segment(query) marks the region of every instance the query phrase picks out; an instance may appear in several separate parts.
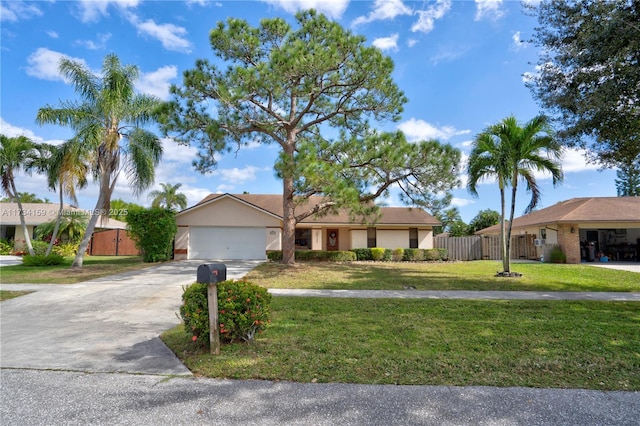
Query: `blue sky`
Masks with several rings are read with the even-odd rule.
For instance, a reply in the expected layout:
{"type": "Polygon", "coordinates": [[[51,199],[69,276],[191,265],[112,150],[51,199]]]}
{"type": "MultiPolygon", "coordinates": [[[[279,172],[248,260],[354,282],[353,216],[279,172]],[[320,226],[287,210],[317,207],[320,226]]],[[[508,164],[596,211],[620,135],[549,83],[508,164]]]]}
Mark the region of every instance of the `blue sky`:
{"type": "MultiPolygon", "coordinates": [[[[183,71],[192,68],[197,58],[214,58],[207,38],[209,31],[219,21],[230,17],[243,18],[255,26],[261,18],[280,17],[291,20],[297,10],[314,7],[384,51],[395,63],[394,79],[409,99],[400,123],[379,123],[378,128],[386,130],[402,129],[410,140],[435,138],[459,148],[465,161],[473,138],[486,127],[512,114],[524,123],[541,111],[524,84],[526,73],[535,72],[537,48],[526,41],[532,37],[536,19],[523,13],[521,2],[496,0],[456,1],[446,0],[417,2],[396,0],[360,1],[338,0],[192,1],[1,1],[1,65],[0,132],[9,136],[25,135],[38,142],[58,143],[72,136],[67,129],[56,126],[38,126],[35,122],[36,113],[42,106],[76,98],[72,87],[64,82],[56,70],[62,56],[83,62],[89,69],[99,70],[104,56],[113,52],[126,64],[136,64],[142,73],[137,85],[138,91],[169,99],[169,84],[181,84],[183,71]]],[[[274,176],[273,166],[277,153],[276,147],[255,146],[218,157],[219,167],[213,174],[201,175],[191,167],[196,151],[167,139],[163,141],[165,153],[157,172],[155,189],[159,189],[159,183],[180,183],[191,206],[210,193],[282,193],[281,182],[274,176]]],[[[540,208],[574,197],[615,196],[615,170],[598,171],[597,166],[586,164],[581,151],[566,151],[563,161],[565,184],[554,188],[549,177],[538,176],[543,194],[540,208]]],[[[453,205],[458,207],[464,220],[468,222],[482,209],[491,208],[499,211],[499,196],[496,184],[488,181],[479,186],[479,197],[474,198],[467,192],[464,182],[454,193],[453,205]]],[[[44,176],[18,176],[17,189],[56,201],[56,194],[47,190],[44,176]]],[[[146,194],[134,198],[121,176],[113,197],[149,206],[146,194]]],[[[97,184],[79,192],[80,208],[92,209],[97,197],[97,184]]],[[[516,215],[520,215],[528,203],[528,196],[523,190],[518,197],[516,215]]],[[[383,202],[387,205],[400,205],[393,195],[383,202]]]]}

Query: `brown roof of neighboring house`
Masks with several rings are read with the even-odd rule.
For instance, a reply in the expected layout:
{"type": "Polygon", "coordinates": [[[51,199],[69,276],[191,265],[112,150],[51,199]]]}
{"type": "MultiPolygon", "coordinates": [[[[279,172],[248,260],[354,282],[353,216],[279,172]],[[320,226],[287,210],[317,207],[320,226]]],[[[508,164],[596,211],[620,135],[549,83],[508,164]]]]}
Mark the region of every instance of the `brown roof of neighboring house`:
{"type": "MultiPolygon", "coordinates": [[[[283,218],[283,210],[282,195],[274,194],[210,194],[198,203],[185,211],[200,207],[223,197],[231,197],[265,212],[283,218]]],[[[411,207],[380,207],[380,216],[375,224],[401,225],[418,224],[435,226],[440,225],[440,222],[421,208],[411,207]]],[[[354,223],[346,209],[340,209],[337,214],[330,214],[317,217],[311,216],[303,220],[302,223],[310,223],[345,224],[354,223]]],[[[312,196],[304,206],[315,206],[323,201],[323,197],[319,196],[312,196]]],[[[357,219],[355,223],[359,222],[357,219]]]]}
{"type": "MultiPolygon", "coordinates": [[[[22,208],[24,213],[25,221],[28,226],[36,226],[48,222],[56,220],[59,209],[59,204],[45,203],[22,203],[22,208]]],[[[18,203],[0,203],[0,223],[3,225],[15,225],[17,226],[21,224],[18,203]]],[[[103,222],[99,219],[96,225],[96,229],[126,229],[126,223],[109,218],[107,221],[103,222]]],[[[86,212],[86,210],[67,205],[64,205],[63,211],[86,212]]]]}
{"type": "MultiPolygon", "coordinates": [[[[599,222],[603,223],[624,222],[634,222],[640,224],[640,197],[591,197],[589,198],[574,198],[514,219],[513,228],[519,228],[559,223],[570,223],[599,222]]],[[[500,232],[500,225],[494,226],[480,230],[476,234],[500,232]]]]}

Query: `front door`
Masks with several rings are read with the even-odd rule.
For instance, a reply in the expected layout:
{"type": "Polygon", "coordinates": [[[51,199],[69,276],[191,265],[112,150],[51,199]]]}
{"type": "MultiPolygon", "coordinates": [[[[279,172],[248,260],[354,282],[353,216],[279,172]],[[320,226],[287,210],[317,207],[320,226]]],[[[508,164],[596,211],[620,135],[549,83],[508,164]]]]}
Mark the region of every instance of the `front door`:
{"type": "Polygon", "coordinates": [[[328,229],[327,232],[327,250],[330,251],[335,251],[339,250],[339,237],[338,239],[339,234],[337,229],[328,229]]]}

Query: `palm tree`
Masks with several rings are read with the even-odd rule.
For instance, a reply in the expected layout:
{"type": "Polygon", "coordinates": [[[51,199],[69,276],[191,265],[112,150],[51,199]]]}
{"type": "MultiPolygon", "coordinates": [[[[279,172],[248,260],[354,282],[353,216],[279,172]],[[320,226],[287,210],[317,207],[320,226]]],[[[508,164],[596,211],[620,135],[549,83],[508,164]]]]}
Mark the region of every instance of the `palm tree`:
{"type": "MultiPolygon", "coordinates": [[[[64,231],[71,226],[72,234],[78,227],[73,226],[73,217],[65,217],[64,206],[64,196],[66,195],[73,205],[78,205],[75,188],[84,188],[87,184],[87,176],[90,171],[89,160],[86,156],[91,154],[86,151],[77,139],[71,139],[58,146],[47,144],[40,144],[36,146],[40,154],[27,165],[28,169],[35,169],[40,173],[47,173],[48,187],[54,190],[58,187],[59,199],[59,208],[57,218],[52,231],[46,226],[40,233],[47,229],[46,234],[51,233],[51,239],[46,254],[50,254],[62,225],[64,231]]],[[[83,219],[84,223],[80,228],[84,231],[88,221],[83,219]]],[[[39,230],[45,224],[38,226],[39,230]]]]}
{"type": "Polygon", "coordinates": [[[16,189],[14,172],[24,169],[26,172],[26,165],[30,159],[35,155],[34,143],[25,136],[11,137],[0,135],[0,178],[3,191],[7,194],[10,199],[15,200],[18,206],[20,220],[27,248],[30,255],[34,255],[31,239],[27,229],[25,218],[20,195],[16,189]]]}
{"type": "Polygon", "coordinates": [[[119,175],[124,172],[135,195],[139,194],[153,184],[155,169],[162,155],[162,148],[159,137],[141,127],[155,120],[155,114],[162,101],[154,97],[134,93],[134,83],[140,73],[136,66],[128,65],[123,66],[116,55],[110,54],[104,58],[100,77],[95,75],[81,63],[66,59],[61,59],[59,68],[60,72],[67,80],[72,82],[81,98],[80,102],[65,101],[57,108],[48,105],[38,110],[37,118],[38,124],[56,124],[69,127],[75,132],[74,138],[78,140],[90,161],[91,172],[99,187],[99,193],[95,208],[88,225],[72,267],[82,267],[85,252],[96,225],[99,216],[106,220],[112,194],[119,175]]]}
{"type": "Polygon", "coordinates": [[[540,115],[535,117],[521,127],[514,116],[507,117],[497,124],[489,126],[475,138],[468,162],[467,172],[469,177],[468,190],[477,197],[477,185],[480,180],[488,178],[497,180],[501,199],[501,231],[504,274],[510,274],[510,243],[518,183],[521,178],[526,184],[527,191],[531,193],[531,200],[524,213],[529,213],[535,208],[540,200],[541,192],[534,175],[535,171],[551,174],[554,186],[564,180],[560,162],[562,148],[554,138],[546,116],[540,115]],[[507,230],[505,218],[505,190],[511,186],[511,206],[507,230]]]}
{"type": "Polygon", "coordinates": [[[183,185],[180,183],[173,185],[166,183],[160,183],[162,190],[154,190],[149,193],[149,198],[153,198],[152,203],[152,207],[161,207],[164,205],[167,209],[174,210],[174,206],[178,207],[181,209],[185,209],[187,205],[187,197],[182,193],[178,193],[177,190],[183,185]]]}

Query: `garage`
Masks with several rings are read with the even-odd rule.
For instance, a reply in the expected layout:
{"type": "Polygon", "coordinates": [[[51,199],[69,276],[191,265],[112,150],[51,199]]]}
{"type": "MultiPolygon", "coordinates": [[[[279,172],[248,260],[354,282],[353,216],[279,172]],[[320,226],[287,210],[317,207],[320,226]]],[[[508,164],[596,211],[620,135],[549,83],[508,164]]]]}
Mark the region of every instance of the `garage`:
{"type": "Polygon", "coordinates": [[[266,259],[266,229],[259,227],[190,227],[189,232],[189,240],[188,259],[224,260],[239,259],[246,260],[262,260],[266,259]]]}

